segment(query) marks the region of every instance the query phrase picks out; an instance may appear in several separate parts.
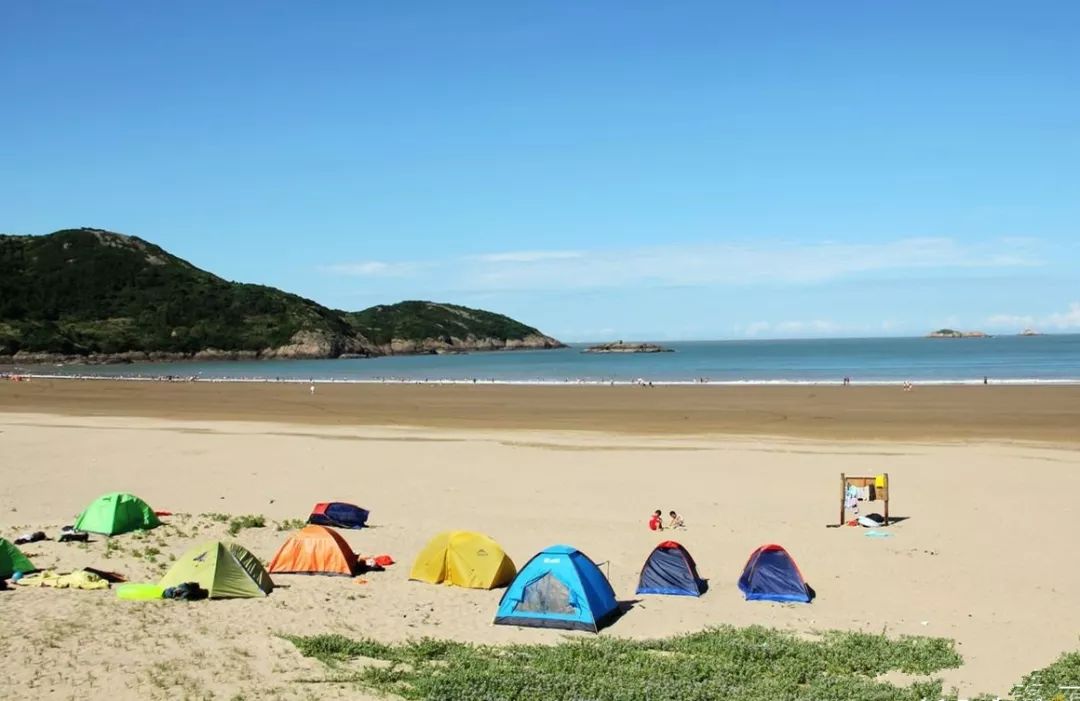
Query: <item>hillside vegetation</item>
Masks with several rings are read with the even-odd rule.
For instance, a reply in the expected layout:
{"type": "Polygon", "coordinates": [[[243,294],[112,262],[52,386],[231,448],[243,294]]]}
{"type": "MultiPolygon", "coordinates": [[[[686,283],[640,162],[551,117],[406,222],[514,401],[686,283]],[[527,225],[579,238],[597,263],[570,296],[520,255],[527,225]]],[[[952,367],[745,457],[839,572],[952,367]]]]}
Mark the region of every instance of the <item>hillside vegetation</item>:
{"type": "Polygon", "coordinates": [[[391,305],[378,305],[359,312],[345,313],[345,318],[359,331],[376,344],[390,343],[394,339],[463,339],[469,337],[484,338],[523,339],[531,335],[539,335],[540,331],[503,315],[456,305],[417,301],[406,301],[391,305]]]}
{"type": "MultiPolygon", "coordinates": [[[[415,301],[352,313],[332,310],[307,299],[268,286],[230,282],[197,267],[142,239],[101,230],[84,228],[59,231],[45,236],[0,236],[0,355],[52,354],[68,356],[114,355],[127,353],[193,355],[211,351],[259,357],[334,357],[344,354],[379,355],[400,349],[429,352],[440,345],[470,347],[460,339],[488,339],[477,347],[512,347],[528,338],[546,338],[535,329],[498,314],[449,305],[415,301]]],[[[549,339],[538,348],[559,345],[549,339]]]]}

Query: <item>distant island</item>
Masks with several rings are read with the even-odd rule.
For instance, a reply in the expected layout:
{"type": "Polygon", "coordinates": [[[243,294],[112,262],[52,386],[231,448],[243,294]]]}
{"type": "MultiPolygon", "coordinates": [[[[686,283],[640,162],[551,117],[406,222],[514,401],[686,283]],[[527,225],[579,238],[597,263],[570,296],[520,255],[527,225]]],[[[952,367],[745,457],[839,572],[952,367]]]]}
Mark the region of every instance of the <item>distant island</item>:
{"type": "Polygon", "coordinates": [[[1039,336],[1043,335],[1042,333],[1037,331],[1030,328],[1026,328],[1017,335],[1022,336],[1039,336]]]}
{"type": "Polygon", "coordinates": [[[293,358],[354,358],[404,354],[451,353],[473,351],[559,348],[565,345],[527,325],[497,313],[445,303],[411,301],[376,306],[357,312],[334,310],[307,299],[267,286],[226,281],[140,238],[92,228],[62,230],[45,236],[0,235],[0,364],[60,362],[112,363],[145,361],[293,358]]]}
{"type": "Polygon", "coordinates": [[[645,353],[674,352],[673,349],[666,348],[655,344],[647,343],[628,343],[621,341],[616,342],[600,344],[587,347],[580,352],[585,353],[645,353]]]}
{"type": "Polygon", "coordinates": [[[961,331],[945,328],[931,332],[927,337],[930,338],[988,338],[992,336],[982,331],[961,331]]]}

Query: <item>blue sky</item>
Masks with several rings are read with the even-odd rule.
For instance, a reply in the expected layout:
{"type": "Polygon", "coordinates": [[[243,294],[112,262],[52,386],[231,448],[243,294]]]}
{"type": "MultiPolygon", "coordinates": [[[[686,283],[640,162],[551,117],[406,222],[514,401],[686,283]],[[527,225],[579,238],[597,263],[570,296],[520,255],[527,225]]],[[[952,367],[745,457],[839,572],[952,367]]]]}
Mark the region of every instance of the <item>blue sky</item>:
{"type": "Polygon", "coordinates": [[[6,4],[0,29],[0,232],[37,233],[90,225],[141,236],[225,278],[276,285],[341,309],[422,297],[505,312],[567,340],[913,335],[944,325],[1006,332],[1033,325],[1045,331],[1080,330],[1080,4],[1073,2],[575,2],[551,3],[229,2],[55,2],[6,4]]]}

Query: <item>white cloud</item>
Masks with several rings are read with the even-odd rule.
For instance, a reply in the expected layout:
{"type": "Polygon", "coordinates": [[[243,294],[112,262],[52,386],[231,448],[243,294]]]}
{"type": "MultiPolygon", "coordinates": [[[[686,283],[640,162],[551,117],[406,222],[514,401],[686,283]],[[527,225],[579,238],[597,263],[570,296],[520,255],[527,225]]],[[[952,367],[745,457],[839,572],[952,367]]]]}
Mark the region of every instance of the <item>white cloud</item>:
{"type": "Polygon", "coordinates": [[[1080,302],[1073,302],[1066,312],[1052,314],[1047,317],[1046,326],[1061,329],[1071,329],[1080,328],[1080,302]]]}
{"type": "Polygon", "coordinates": [[[910,238],[881,243],[854,244],[828,242],[817,244],[776,243],[681,245],[586,251],[577,255],[521,260],[506,258],[499,261],[499,265],[476,265],[462,270],[463,286],[487,289],[549,289],[554,286],[569,289],[616,287],[639,285],[677,285],[684,286],[817,283],[842,277],[880,271],[938,268],[996,268],[1039,265],[1040,261],[1033,253],[1029,244],[1012,242],[966,246],[948,238],[910,238]]]}
{"type": "Polygon", "coordinates": [[[744,336],[753,337],[764,335],[775,336],[815,336],[827,334],[835,334],[856,331],[855,327],[846,327],[833,321],[821,320],[793,321],[779,321],[781,322],[758,321],[752,322],[739,329],[744,336]]]}
{"type": "Polygon", "coordinates": [[[364,261],[351,263],[340,263],[323,266],[322,271],[329,273],[339,275],[365,277],[402,277],[415,274],[425,267],[425,264],[417,262],[400,262],[364,261]]]}
{"type": "Polygon", "coordinates": [[[550,260],[568,260],[582,257],[584,253],[580,251],[551,251],[536,250],[532,251],[517,251],[486,254],[470,257],[471,260],[496,263],[501,262],[528,263],[550,260]]]}
{"type": "Polygon", "coordinates": [[[987,319],[987,326],[1002,329],[1016,329],[1053,330],[1060,331],[1065,330],[1080,329],[1080,302],[1072,302],[1065,312],[1055,312],[1044,316],[1005,314],[996,314],[987,319]]]}
{"type": "Polygon", "coordinates": [[[770,322],[762,321],[752,322],[741,329],[742,333],[747,336],[757,336],[769,331],[771,327],[770,322]]]}
{"type": "Polygon", "coordinates": [[[868,273],[922,269],[958,269],[1027,267],[1041,265],[1036,244],[1025,238],[1001,239],[987,243],[967,244],[948,238],[922,237],[872,243],[821,242],[816,244],[780,242],[728,243],[578,250],[534,250],[495,252],[436,261],[340,263],[324,268],[335,274],[374,277],[398,277],[437,272],[443,287],[470,292],[597,289],[639,286],[708,286],[764,284],[809,284],[868,273]]]}
{"type": "Polygon", "coordinates": [[[997,314],[987,318],[987,325],[994,327],[1031,327],[1035,325],[1036,321],[1035,317],[1028,315],[997,314]]]}

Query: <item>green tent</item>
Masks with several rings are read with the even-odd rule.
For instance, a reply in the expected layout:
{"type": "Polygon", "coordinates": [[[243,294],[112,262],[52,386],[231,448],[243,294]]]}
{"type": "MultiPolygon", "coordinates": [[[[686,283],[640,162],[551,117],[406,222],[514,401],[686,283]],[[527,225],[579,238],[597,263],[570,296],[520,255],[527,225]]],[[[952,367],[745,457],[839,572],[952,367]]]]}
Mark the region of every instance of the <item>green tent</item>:
{"type": "Polygon", "coordinates": [[[30,561],[16,546],[6,539],[0,538],[0,579],[6,579],[12,576],[16,572],[28,573],[36,570],[30,561]]]}
{"type": "Polygon", "coordinates": [[[273,590],[273,583],[268,572],[254,555],[238,544],[232,543],[226,544],[219,541],[211,541],[192,548],[177,560],[159,583],[162,588],[172,587],[187,582],[195,582],[208,591],[210,598],[241,598],[266,596],[273,590]]]}
{"type": "Polygon", "coordinates": [[[142,529],[150,529],[160,525],[160,521],[148,504],[136,496],[125,493],[110,493],[100,497],[90,504],[78,517],[74,525],[75,530],[106,535],[116,535],[142,529]]]}

